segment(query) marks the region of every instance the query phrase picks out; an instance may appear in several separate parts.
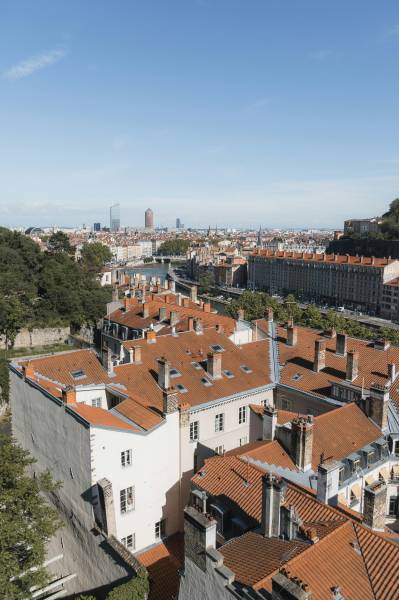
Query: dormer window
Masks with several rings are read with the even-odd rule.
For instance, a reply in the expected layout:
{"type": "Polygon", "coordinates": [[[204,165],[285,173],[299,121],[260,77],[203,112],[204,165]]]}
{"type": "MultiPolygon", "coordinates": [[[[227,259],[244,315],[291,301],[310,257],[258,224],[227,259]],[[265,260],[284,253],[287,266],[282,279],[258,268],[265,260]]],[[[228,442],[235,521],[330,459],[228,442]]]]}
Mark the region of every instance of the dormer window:
{"type": "Polygon", "coordinates": [[[170,371],[170,377],[172,378],[176,378],[181,376],[181,373],[175,368],[171,368],[170,371]]]}
{"type": "Polygon", "coordinates": [[[356,459],[352,461],[352,472],[355,472],[360,469],[360,459],[356,459]]]}
{"type": "Polygon", "coordinates": [[[224,348],[219,344],[215,344],[210,346],[213,352],[218,352],[216,353],[224,352],[224,348]]]}
{"type": "Polygon", "coordinates": [[[71,375],[74,379],[78,380],[81,379],[86,378],[86,374],[84,370],[80,369],[79,370],[71,371],[71,375]]]}
{"type": "Polygon", "coordinates": [[[230,378],[228,379],[234,378],[234,374],[229,370],[223,370],[223,374],[228,378],[230,378]]]}
{"type": "Polygon", "coordinates": [[[248,374],[252,373],[252,369],[245,365],[241,365],[240,367],[243,372],[247,374],[248,374]]]}

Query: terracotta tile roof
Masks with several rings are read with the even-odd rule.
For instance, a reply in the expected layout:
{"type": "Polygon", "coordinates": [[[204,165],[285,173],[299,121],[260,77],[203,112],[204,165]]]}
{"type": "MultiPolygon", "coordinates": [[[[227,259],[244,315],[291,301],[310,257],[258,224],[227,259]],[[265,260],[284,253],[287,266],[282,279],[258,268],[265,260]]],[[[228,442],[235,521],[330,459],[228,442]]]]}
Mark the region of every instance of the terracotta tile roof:
{"type": "MultiPolygon", "coordinates": [[[[281,366],[280,383],[323,398],[331,397],[331,382],[346,383],[346,357],[335,354],[336,340],[329,337],[323,337],[321,332],[302,327],[297,327],[298,340],[296,346],[292,347],[286,344],[287,333],[285,327],[277,326],[279,360],[281,366]],[[321,338],[326,341],[326,367],[317,373],[313,371],[315,341],[321,338]]],[[[348,337],[347,342],[348,351],[356,350],[359,354],[359,364],[358,375],[351,385],[360,389],[368,389],[373,382],[384,386],[388,381],[388,363],[395,363],[397,373],[399,369],[399,347],[390,346],[386,351],[375,349],[373,342],[348,337]]],[[[399,378],[397,378],[391,388],[390,395],[399,409],[399,378]]],[[[265,321],[258,321],[258,325],[266,329],[267,325],[265,321]]]]}
{"type": "Polygon", "coordinates": [[[169,326],[170,314],[172,310],[177,313],[179,321],[176,325],[176,331],[188,331],[188,317],[201,318],[204,327],[207,328],[221,324],[224,328],[227,335],[231,335],[235,330],[236,321],[231,317],[211,312],[206,312],[198,305],[190,302],[190,306],[186,307],[177,305],[175,302],[171,303],[162,301],[162,297],[157,296],[151,301],[147,302],[149,316],[144,319],[142,304],[136,303],[129,307],[127,311],[119,309],[109,315],[110,321],[133,328],[142,329],[146,329],[153,325],[163,324],[163,328],[156,333],[161,336],[170,331],[169,326]],[[166,310],[166,321],[160,322],[158,317],[161,306],[166,310]]]}
{"type": "Polygon", "coordinates": [[[149,344],[142,340],[127,343],[129,347],[141,346],[142,364],[126,364],[115,367],[115,381],[123,384],[132,395],[144,405],[153,407],[157,410],[162,410],[163,393],[157,382],[158,359],[164,356],[181,375],[170,380],[173,385],[182,384],[188,392],[179,394],[179,399],[193,406],[270,384],[271,378],[269,356],[269,344],[267,340],[243,345],[240,349],[224,335],[211,328],[204,331],[202,335],[191,332],[182,333],[177,336],[160,336],[155,343],[149,344]],[[213,345],[221,345],[224,349],[222,353],[222,370],[230,370],[234,376],[230,378],[224,375],[219,379],[212,381],[212,385],[207,386],[201,381],[206,375],[206,358],[213,345]],[[246,373],[240,368],[245,364],[252,372],[246,373]],[[192,362],[199,364],[201,368],[196,370],[192,362]]]}
{"type": "Polygon", "coordinates": [[[239,537],[233,539],[218,549],[224,555],[224,564],[235,573],[236,580],[244,585],[254,586],[265,578],[265,575],[275,571],[291,557],[309,548],[308,544],[298,541],[288,541],[276,538],[267,538],[257,533],[249,532],[239,537]]]}
{"type": "Polygon", "coordinates": [[[327,263],[331,264],[332,263],[343,265],[347,264],[366,267],[382,268],[396,261],[395,259],[357,256],[343,255],[325,254],[309,253],[286,251],[277,251],[265,249],[257,249],[253,254],[254,257],[260,257],[272,259],[281,259],[300,260],[306,262],[327,263]]]}
{"type": "MultiPolygon", "coordinates": [[[[277,414],[277,421],[278,425],[282,425],[291,421],[296,417],[301,416],[300,413],[278,409],[277,414]]],[[[250,404],[249,406],[252,411],[257,414],[261,416],[264,412],[264,407],[261,405],[256,405],[250,404]]]]}
{"type": "Polygon", "coordinates": [[[140,563],[146,567],[149,573],[150,581],[150,592],[148,600],[171,600],[173,595],[178,592],[179,579],[177,571],[183,566],[184,543],[182,534],[176,534],[163,542],[136,556],[140,563]]]}
{"type": "MultiPolygon", "coordinates": [[[[198,487],[213,496],[224,496],[228,498],[243,510],[247,515],[260,523],[261,517],[262,477],[266,472],[256,467],[240,457],[230,456],[226,457],[214,457],[207,460],[201,470],[192,478],[192,482],[198,487]],[[245,484],[249,480],[249,485],[245,484]]],[[[301,518],[306,526],[315,526],[319,524],[321,537],[329,532],[328,524],[335,526],[345,518],[330,506],[320,503],[315,497],[314,492],[287,482],[286,505],[293,504],[298,511],[301,518]]]]}
{"type": "Polygon", "coordinates": [[[79,415],[90,424],[99,426],[135,431],[139,431],[138,427],[131,423],[132,424],[127,423],[109,411],[99,408],[90,406],[83,403],[75,403],[67,405],[71,410],[79,415]]]}
{"type": "Polygon", "coordinates": [[[237,447],[225,452],[223,456],[239,456],[248,453],[248,451],[253,450],[257,448],[261,447],[266,443],[263,441],[256,441],[254,442],[248,443],[237,447]]]}
{"type": "Polygon", "coordinates": [[[156,413],[152,410],[143,406],[132,398],[128,398],[116,406],[115,406],[113,410],[121,414],[144,429],[149,430],[163,421],[162,416],[156,413]]]}
{"type": "MultiPolygon", "coordinates": [[[[375,441],[383,435],[381,430],[373,423],[355,403],[350,403],[313,418],[313,433],[312,468],[316,471],[321,461],[321,455],[324,454],[324,460],[330,458],[339,460],[375,441]]],[[[254,459],[269,463],[274,459],[273,464],[296,470],[295,466],[290,457],[286,455],[281,445],[279,451],[276,446],[272,447],[270,442],[264,442],[245,454],[254,459]]],[[[284,415],[282,423],[286,423],[286,416],[291,415],[291,419],[297,417],[295,413],[278,410],[278,416],[282,411],[284,415]]]]}
{"type": "Polygon", "coordinates": [[[32,366],[35,373],[47,378],[53,382],[71,386],[106,383],[111,383],[114,381],[109,378],[107,373],[101,365],[95,352],[90,350],[75,350],[70,352],[60,353],[49,356],[29,360],[29,365],[32,366]],[[84,371],[83,377],[74,378],[72,373],[76,372],[82,370],[84,371]]]}
{"type": "Polygon", "coordinates": [[[323,452],[325,459],[330,458],[338,460],[343,458],[378,439],[383,435],[381,430],[366,416],[359,406],[354,403],[351,403],[318,416],[314,418],[314,431],[313,440],[312,463],[313,468],[316,469],[320,463],[320,457],[323,452]]]}
{"type": "Polygon", "coordinates": [[[248,451],[243,451],[242,454],[263,462],[276,465],[292,470],[297,470],[294,463],[289,455],[288,455],[278,440],[264,442],[259,446],[248,451]]]}

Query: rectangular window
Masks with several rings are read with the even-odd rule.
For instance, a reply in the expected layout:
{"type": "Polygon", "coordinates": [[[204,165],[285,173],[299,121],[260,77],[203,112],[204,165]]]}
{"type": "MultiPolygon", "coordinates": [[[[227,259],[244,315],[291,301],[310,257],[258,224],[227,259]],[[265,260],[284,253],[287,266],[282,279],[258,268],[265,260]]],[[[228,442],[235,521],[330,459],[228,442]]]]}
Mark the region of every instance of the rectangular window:
{"type": "Polygon", "coordinates": [[[130,550],[134,550],[135,548],[135,534],[131,534],[121,539],[121,543],[128,549],[130,550]]]}
{"type": "Polygon", "coordinates": [[[96,397],[98,398],[93,398],[91,401],[92,407],[101,408],[102,403],[101,400],[102,400],[101,397],[96,397]]]}
{"type": "Polygon", "coordinates": [[[215,450],[215,454],[219,455],[223,455],[224,453],[224,445],[220,445],[216,447],[215,446],[214,452],[215,450]]]}
{"type": "Polygon", "coordinates": [[[239,446],[242,446],[247,444],[248,442],[248,438],[249,437],[245,436],[239,439],[239,446]]]}
{"type": "Polygon", "coordinates": [[[220,413],[215,416],[215,432],[219,432],[223,431],[224,427],[224,413],[220,413]]]}
{"type": "Polygon", "coordinates": [[[160,521],[155,523],[155,538],[158,539],[163,538],[165,535],[165,519],[160,520],[160,521]]]}
{"type": "Polygon", "coordinates": [[[340,467],[339,472],[339,484],[342,484],[344,480],[344,467],[340,467]]]}
{"type": "Polygon", "coordinates": [[[132,452],[130,449],[121,452],[121,466],[124,467],[131,466],[132,462],[132,452]]]}
{"type": "Polygon", "coordinates": [[[246,406],[241,406],[243,407],[239,407],[239,424],[243,424],[246,423],[246,419],[247,415],[246,406]]]}
{"type": "Polygon", "coordinates": [[[120,490],[120,507],[121,513],[129,512],[135,509],[135,499],[134,486],[131,486],[125,489],[120,490]]]}
{"type": "Polygon", "coordinates": [[[190,439],[191,441],[195,441],[199,440],[199,421],[195,421],[190,423],[190,439]]]}

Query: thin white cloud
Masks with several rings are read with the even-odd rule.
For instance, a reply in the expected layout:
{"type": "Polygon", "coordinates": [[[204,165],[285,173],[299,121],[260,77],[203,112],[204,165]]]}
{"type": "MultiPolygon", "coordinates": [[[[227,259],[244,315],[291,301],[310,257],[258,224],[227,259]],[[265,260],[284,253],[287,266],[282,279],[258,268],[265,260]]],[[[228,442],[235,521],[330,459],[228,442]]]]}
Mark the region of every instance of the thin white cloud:
{"type": "Polygon", "coordinates": [[[321,62],[325,60],[329,57],[331,56],[332,52],[331,50],[325,49],[320,49],[310,54],[310,58],[313,60],[321,62]]]}
{"type": "Polygon", "coordinates": [[[7,69],[3,74],[3,78],[10,80],[18,80],[29,76],[38,71],[53,65],[66,56],[68,52],[65,48],[55,48],[57,49],[50,50],[41,54],[33,56],[7,69]]]}

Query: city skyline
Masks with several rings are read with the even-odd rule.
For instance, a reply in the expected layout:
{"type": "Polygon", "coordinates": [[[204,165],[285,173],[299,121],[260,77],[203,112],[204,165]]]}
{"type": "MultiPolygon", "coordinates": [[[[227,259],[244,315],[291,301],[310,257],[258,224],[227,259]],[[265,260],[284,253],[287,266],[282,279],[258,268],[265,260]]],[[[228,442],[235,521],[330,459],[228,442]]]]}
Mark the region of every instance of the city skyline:
{"type": "Polygon", "coordinates": [[[144,206],[153,206],[159,224],[172,225],[177,214],[185,224],[205,228],[209,221],[244,227],[257,223],[273,227],[341,227],[344,218],[379,215],[399,193],[396,105],[397,90],[396,57],[399,50],[399,10],[396,2],[386,1],[383,12],[371,0],[357,4],[335,3],[327,9],[314,0],[303,6],[254,2],[250,11],[240,2],[200,0],[182,4],[175,0],[166,6],[159,1],[150,7],[118,1],[118,10],[101,1],[94,12],[74,0],[56,8],[51,2],[8,4],[0,26],[0,88],[2,100],[1,184],[2,224],[8,226],[51,225],[61,220],[66,227],[106,219],[107,207],[116,202],[123,206],[123,221],[127,226],[141,223],[144,206]]]}

